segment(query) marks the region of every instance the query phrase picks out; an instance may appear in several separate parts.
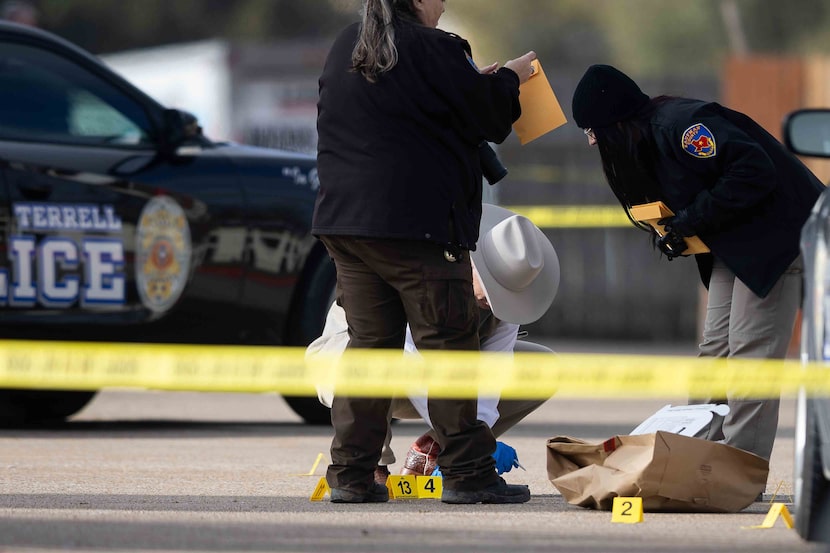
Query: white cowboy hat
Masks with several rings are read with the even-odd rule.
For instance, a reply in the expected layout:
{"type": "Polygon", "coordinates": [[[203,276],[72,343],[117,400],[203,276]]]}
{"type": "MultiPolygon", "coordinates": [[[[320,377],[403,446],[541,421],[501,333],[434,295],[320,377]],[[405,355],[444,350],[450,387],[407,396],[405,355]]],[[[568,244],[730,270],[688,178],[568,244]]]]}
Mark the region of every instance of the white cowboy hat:
{"type": "Polygon", "coordinates": [[[484,203],[480,227],[480,235],[476,250],[471,253],[471,258],[476,267],[494,316],[503,321],[516,324],[527,324],[537,321],[549,308],[557,292],[560,281],[560,265],[555,249],[544,233],[527,218],[501,207],[484,203]]]}

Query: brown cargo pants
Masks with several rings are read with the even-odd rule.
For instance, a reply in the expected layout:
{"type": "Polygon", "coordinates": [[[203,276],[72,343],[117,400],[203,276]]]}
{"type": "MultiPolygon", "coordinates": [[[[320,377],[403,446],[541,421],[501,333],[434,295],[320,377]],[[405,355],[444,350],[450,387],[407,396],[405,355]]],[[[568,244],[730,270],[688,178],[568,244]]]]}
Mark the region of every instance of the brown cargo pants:
{"type": "MultiPolygon", "coordinates": [[[[479,350],[478,309],[473,292],[470,260],[466,252],[458,262],[447,261],[442,246],[429,242],[337,236],[320,237],[335,263],[337,272],[337,301],[345,310],[350,336],[349,348],[383,348],[401,351],[404,345],[406,324],[409,323],[416,347],[421,350],[479,350]]],[[[495,437],[485,423],[477,420],[477,399],[428,399],[428,407],[441,450],[437,462],[442,467],[444,488],[459,490],[479,490],[499,481],[494,466],[495,437]]],[[[344,397],[335,394],[331,411],[334,430],[327,480],[330,486],[362,493],[372,484],[375,467],[378,463],[388,428],[389,398],[344,397]]]]}

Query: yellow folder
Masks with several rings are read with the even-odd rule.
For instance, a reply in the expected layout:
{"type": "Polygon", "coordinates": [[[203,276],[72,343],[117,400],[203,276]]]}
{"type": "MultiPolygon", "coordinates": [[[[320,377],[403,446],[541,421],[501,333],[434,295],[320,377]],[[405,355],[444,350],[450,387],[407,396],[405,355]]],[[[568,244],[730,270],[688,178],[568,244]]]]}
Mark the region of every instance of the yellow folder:
{"type": "MultiPolygon", "coordinates": [[[[659,224],[658,221],[666,217],[674,216],[674,213],[661,201],[632,206],[629,211],[633,219],[647,223],[653,227],[661,238],[665,233],[664,226],[659,224]]],[[[681,254],[686,255],[709,252],[711,250],[696,236],[684,237],[687,247],[681,254]]]]}
{"type": "Polygon", "coordinates": [[[521,85],[519,98],[522,110],[522,116],[514,123],[513,128],[519,138],[521,144],[524,145],[537,138],[565,124],[567,119],[545,74],[538,60],[532,60],[534,71],[530,79],[521,85]]]}

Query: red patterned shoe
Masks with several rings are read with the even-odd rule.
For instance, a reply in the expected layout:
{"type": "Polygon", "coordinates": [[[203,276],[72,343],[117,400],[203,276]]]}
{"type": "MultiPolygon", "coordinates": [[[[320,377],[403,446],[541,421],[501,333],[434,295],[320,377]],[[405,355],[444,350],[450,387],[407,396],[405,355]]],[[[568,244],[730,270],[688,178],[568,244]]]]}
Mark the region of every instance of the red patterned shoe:
{"type": "Polygon", "coordinates": [[[431,475],[436,466],[437,455],[440,451],[439,444],[428,434],[424,434],[415,441],[408,451],[401,472],[402,475],[431,475]]]}

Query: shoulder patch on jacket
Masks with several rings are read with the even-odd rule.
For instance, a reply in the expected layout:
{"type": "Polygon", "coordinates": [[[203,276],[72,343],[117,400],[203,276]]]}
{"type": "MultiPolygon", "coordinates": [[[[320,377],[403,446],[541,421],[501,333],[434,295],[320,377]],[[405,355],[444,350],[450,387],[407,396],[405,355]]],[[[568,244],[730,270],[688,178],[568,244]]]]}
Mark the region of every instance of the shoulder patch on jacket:
{"type": "Polygon", "coordinates": [[[694,157],[703,158],[715,157],[716,153],[716,144],[714,136],[710,130],[704,125],[700,123],[696,123],[685,130],[682,136],[682,146],[685,151],[694,157]]]}

